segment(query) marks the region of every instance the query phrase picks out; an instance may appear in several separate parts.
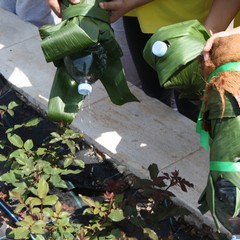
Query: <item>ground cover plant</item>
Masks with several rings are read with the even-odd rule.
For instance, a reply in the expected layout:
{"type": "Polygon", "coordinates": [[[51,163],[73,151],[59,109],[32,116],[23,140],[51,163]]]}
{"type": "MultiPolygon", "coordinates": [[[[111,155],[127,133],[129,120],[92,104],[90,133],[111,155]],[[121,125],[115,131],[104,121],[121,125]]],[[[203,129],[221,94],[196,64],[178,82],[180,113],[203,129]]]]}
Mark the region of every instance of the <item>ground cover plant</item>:
{"type": "Polygon", "coordinates": [[[141,179],[130,173],[119,173],[116,168],[95,149],[85,142],[83,135],[72,130],[67,126],[50,122],[42,115],[31,109],[31,113],[27,114],[30,106],[9,94],[12,90],[4,85],[1,94],[0,114],[1,118],[0,125],[1,138],[0,143],[0,174],[1,187],[0,194],[1,218],[9,224],[9,229],[6,238],[21,239],[83,239],[166,239],[221,239],[209,230],[201,232],[183,221],[181,217],[188,214],[187,210],[173,204],[171,188],[176,185],[186,192],[194,185],[181,177],[178,171],[167,173],[160,173],[156,164],[149,165],[149,179],[141,179]],[[92,164],[86,164],[77,154],[84,148],[92,152],[99,161],[92,164]]]}

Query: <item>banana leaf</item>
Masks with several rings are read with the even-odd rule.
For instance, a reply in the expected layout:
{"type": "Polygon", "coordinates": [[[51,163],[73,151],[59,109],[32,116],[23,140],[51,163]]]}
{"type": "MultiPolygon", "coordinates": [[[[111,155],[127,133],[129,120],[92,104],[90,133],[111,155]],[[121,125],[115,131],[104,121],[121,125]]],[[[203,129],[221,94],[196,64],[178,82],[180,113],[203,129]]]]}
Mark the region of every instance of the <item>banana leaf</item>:
{"type": "Polygon", "coordinates": [[[208,32],[198,20],[190,20],[187,21],[162,27],[156,31],[147,43],[144,49],[143,54],[145,61],[157,72],[160,85],[165,88],[176,88],[180,90],[182,97],[195,100],[195,99],[199,99],[199,96],[206,85],[200,68],[198,62],[198,57],[200,56],[206,41],[209,37],[208,32]],[[165,55],[161,57],[155,56],[152,52],[152,46],[157,41],[162,41],[168,43],[168,49],[165,55]]]}
{"type": "Polygon", "coordinates": [[[139,100],[131,93],[127,83],[123,67],[120,59],[122,56],[122,51],[114,36],[114,33],[109,22],[109,13],[98,6],[101,0],[82,0],[80,4],[72,5],[66,0],[62,0],[62,20],[59,24],[53,25],[46,25],[39,29],[39,33],[42,40],[41,47],[45,58],[47,62],[53,62],[57,68],[50,94],[48,106],[48,114],[49,118],[55,121],[61,121],[71,123],[74,119],[79,110],[85,97],[77,94],[77,85],[66,70],[63,62],[63,58],[73,54],[80,53],[85,49],[87,49],[99,43],[106,50],[107,56],[107,64],[106,69],[102,76],[99,80],[102,82],[111,100],[114,104],[121,105],[133,101],[139,100]]]}
{"type": "MultiPolygon", "coordinates": [[[[222,99],[215,85],[210,90],[208,96],[203,112],[203,120],[208,127],[210,150],[210,170],[206,187],[199,200],[199,209],[204,215],[209,209],[218,229],[220,226],[219,222],[233,234],[240,234],[240,229],[239,227],[240,219],[239,215],[240,211],[240,154],[240,108],[234,96],[226,91],[224,95],[224,113],[223,110],[222,99]],[[220,184],[223,179],[225,183],[224,185],[220,184]]],[[[238,68],[239,70],[240,63],[239,62],[238,68]]]]}

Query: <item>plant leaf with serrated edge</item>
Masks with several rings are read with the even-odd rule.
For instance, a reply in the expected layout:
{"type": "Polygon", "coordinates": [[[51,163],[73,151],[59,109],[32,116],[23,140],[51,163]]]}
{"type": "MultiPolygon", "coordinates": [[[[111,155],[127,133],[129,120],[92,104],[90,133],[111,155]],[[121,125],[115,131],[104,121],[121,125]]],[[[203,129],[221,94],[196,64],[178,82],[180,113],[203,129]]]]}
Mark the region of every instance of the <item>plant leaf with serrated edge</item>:
{"type": "Polygon", "coordinates": [[[60,176],[56,175],[52,176],[51,176],[49,180],[55,187],[63,188],[67,188],[67,186],[64,180],[62,180],[60,176]]]}
{"type": "Polygon", "coordinates": [[[23,227],[16,227],[18,228],[14,228],[11,232],[10,234],[14,234],[14,239],[27,239],[28,236],[30,232],[27,228],[23,227]]]}
{"type": "Polygon", "coordinates": [[[38,125],[39,123],[42,119],[40,118],[36,118],[32,119],[22,125],[26,126],[24,127],[30,127],[38,125]]]}
{"type": "Polygon", "coordinates": [[[60,201],[57,201],[56,206],[55,204],[55,209],[56,213],[60,214],[58,213],[60,213],[62,209],[62,205],[60,201]]]}
{"type": "Polygon", "coordinates": [[[35,240],[45,240],[45,238],[41,235],[36,235],[36,236],[35,240]]]}
{"type": "Polygon", "coordinates": [[[41,205],[41,200],[39,198],[35,197],[29,197],[25,202],[25,203],[30,205],[32,207],[41,205]]]}
{"type": "Polygon", "coordinates": [[[42,177],[41,178],[38,184],[37,195],[38,197],[42,199],[46,197],[49,190],[49,186],[45,179],[42,177]]]}
{"type": "Polygon", "coordinates": [[[34,145],[32,140],[30,139],[28,139],[24,144],[24,148],[27,152],[28,151],[32,149],[34,145]]]}
{"type": "Polygon", "coordinates": [[[4,181],[10,183],[15,183],[17,180],[15,176],[15,175],[14,171],[10,171],[10,172],[3,174],[0,176],[0,181],[4,181]]]}
{"type": "Polygon", "coordinates": [[[85,166],[85,162],[83,160],[75,159],[74,161],[79,167],[84,168],[85,166]]]}
{"type": "Polygon", "coordinates": [[[58,196],[54,195],[48,195],[50,196],[46,196],[43,200],[43,204],[46,205],[55,205],[58,200],[58,196]]]}
{"type": "Polygon", "coordinates": [[[92,207],[95,207],[99,205],[99,202],[98,204],[93,200],[89,197],[81,195],[80,193],[79,195],[86,204],[92,207]]]}
{"type": "Polygon", "coordinates": [[[143,229],[145,234],[147,234],[150,239],[153,240],[158,240],[159,239],[157,235],[152,229],[148,228],[145,228],[143,229]]]}
{"type": "Polygon", "coordinates": [[[7,159],[7,157],[1,154],[0,155],[0,162],[6,161],[7,159]]]}
{"type": "Polygon", "coordinates": [[[31,227],[31,232],[37,234],[44,234],[45,232],[43,228],[47,225],[46,224],[44,221],[40,220],[36,221],[31,227]]]}
{"type": "Polygon", "coordinates": [[[8,109],[13,109],[19,105],[14,101],[10,102],[8,105],[8,109]]]}
{"type": "Polygon", "coordinates": [[[49,218],[53,216],[54,213],[52,209],[50,208],[45,208],[42,210],[44,215],[47,217],[49,217],[49,218]]]}
{"type": "Polygon", "coordinates": [[[11,134],[6,135],[8,136],[8,140],[9,140],[11,144],[19,148],[22,148],[23,146],[23,142],[21,137],[15,134],[11,135],[11,134]]]}
{"type": "Polygon", "coordinates": [[[123,221],[121,220],[125,219],[123,212],[123,210],[121,209],[112,209],[109,215],[108,216],[112,221],[116,222],[123,221]]]}

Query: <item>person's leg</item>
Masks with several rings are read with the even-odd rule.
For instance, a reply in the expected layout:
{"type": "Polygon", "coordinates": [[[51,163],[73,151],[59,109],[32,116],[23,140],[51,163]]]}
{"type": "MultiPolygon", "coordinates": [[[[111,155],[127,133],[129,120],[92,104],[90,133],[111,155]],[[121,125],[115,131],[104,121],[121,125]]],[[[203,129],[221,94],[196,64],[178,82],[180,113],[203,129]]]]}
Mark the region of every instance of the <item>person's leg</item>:
{"type": "Polygon", "coordinates": [[[0,8],[1,8],[8,11],[13,13],[16,14],[16,0],[0,0],[0,8]]]}
{"type": "MultiPolygon", "coordinates": [[[[172,95],[172,90],[160,87],[159,80],[157,74],[145,61],[143,57],[143,50],[147,42],[151,36],[151,34],[142,34],[137,18],[133,17],[123,17],[123,22],[127,40],[132,57],[138,73],[142,84],[142,87],[145,93],[150,96],[158,99],[168,105],[170,106],[174,105],[171,103],[172,95]]],[[[179,92],[176,90],[174,90],[174,97],[175,101],[178,111],[183,115],[194,121],[197,121],[199,111],[199,107],[187,99],[183,99],[179,98],[179,92]]]]}
{"type": "Polygon", "coordinates": [[[157,74],[154,69],[151,68],[146,62],[143,57],[143,50],[147,42],[152,35],[150,34],[142,34],[137,18],[133,17],[127,17],[123,16],[123,23],[130,52],[137,70],[140,80],[142,84],[142,89],[148,96],[156,98],[168,105],[171,106],[171,94],[172,90],[165,89],[160,86],[157,74]]]}
{"type": "Polygon", "coordinates": [[[38,27],[40,27],[46,24],[52,24],[54,23],[54,19],[51,13],[51,9],[48,5],[46,0],[17,0],[16,7],[16,14],[24,21],[30,22],[31,23],[38,27]]]}
{"type": "Polygon", "coordinates": [[[196,100],[196,104],[195,104],[187,99],[185,98],[180,98],[180,92],[176,90],[174,90],[174,93],[175,101],[178,111],[183,115],[195,122],[197,122],[198,117],[200,110],[200,100],[198,103],[196,100]]]}

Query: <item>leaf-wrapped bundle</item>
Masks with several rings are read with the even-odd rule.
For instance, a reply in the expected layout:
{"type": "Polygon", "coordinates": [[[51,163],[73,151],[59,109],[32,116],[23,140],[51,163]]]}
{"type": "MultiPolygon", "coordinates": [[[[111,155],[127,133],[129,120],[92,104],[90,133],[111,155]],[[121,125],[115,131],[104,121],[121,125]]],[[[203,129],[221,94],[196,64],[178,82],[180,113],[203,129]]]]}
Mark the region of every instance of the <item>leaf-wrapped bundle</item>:
{"type": "Polygon", "coordinates": [[[240,234],[239,224],[240,220],[239,214],[240,212],[240,138],[240,48],[239,50],[240,34],[216,39],[210,54],[209,60],[205,61],[203,65],[204,74],[208,79],[208,83],[206,86],[206,93],[204,101],[202,126],[204,130],[208,132],[209,136],[210,156],[210,170],[206,187],[199,201],[200,205],[200,210],[204,213],[210,210],[217,226],[219,227],[219,221],[233,234],[240,234]]]}
{"type": "Polygon", "coordinates": [[[39,29],[39,32],[42,40],[41,45],[45,58],[47,62],[53,62],[57,68],[53,84],[51,90],[48,107],[48,114],[50,118],[55,121],[62,121],[71,123],[78,112],[81,105],[85,97],[77,94],[77,83],[69,75],[65,68],[63,61],[64,57],[72,54],[81,53],[84,49],[88,49],[99,43],[105,50],[107,54],[107,64],[105,72],[100,78],[111,100],[114,104],[121,105],[133,101],[138,101],[136,97],[129,90],[120,58],[122,54],[121,48],[115,39],[113,30],[110,25],[109,20],[109,13],[99,7],[99,0],[82,0],[80,4],[72,5],[66,0],[62,0],[62,22],[55,25],[46,25],[39,29]]]}
{"type": "Polygon", "coordinates": [[[158,75],[160,85],[165,88],[175,88],[179,89],[183,97],[191,99],[199,99],[199,96],[204,88],[205,84],[201,69],[198,63],[198,58],[201,54],[202,50],[209,35],[207,31],[198,20],[190,20],[187,21],[163,27],[156,31],[147,43],[144,49],[143,54],[146,61],[157,73],[158,75]],[[166,53],[164,56],[160,57],[155,56],[152,51],[152,46],[157,41],[162,41],[168,43],[168,48],[166,53]]]}

